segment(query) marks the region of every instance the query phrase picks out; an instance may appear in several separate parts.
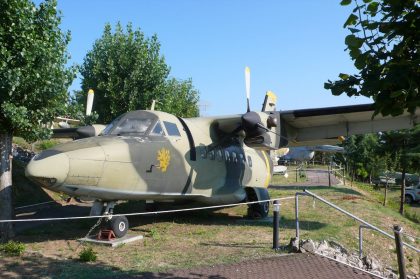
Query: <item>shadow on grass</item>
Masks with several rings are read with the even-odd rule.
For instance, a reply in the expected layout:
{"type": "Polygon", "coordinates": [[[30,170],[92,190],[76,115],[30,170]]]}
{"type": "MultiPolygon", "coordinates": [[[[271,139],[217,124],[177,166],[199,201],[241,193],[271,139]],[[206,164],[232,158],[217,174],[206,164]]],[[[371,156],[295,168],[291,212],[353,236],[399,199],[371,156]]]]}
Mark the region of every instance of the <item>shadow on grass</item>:
{"type": "Polygon", "coordinates": [[[200,243],[200,245],[205,246],[219,247],[238,248],[255,248],[266,249],[273,243],[260,244],[258,245],[250,243],[249,244],[237,243],[229,243],[211,242],[207,242],[203,243],[200,243]]]}
{"type": "Polygon", "coordinates": [[[298,191],[302,191],[306,189],[310,191],[316,192],[317,191],[328,190],[332,192],[336,192],[346,194],[362,196],[363,195],[359,192],[353,189],[340,187],[332,186],[333,187],[318,185],[320,186],[311,186],[305,185],[301,186],[297,185],[271,185],[270,184],[269,189],[281,190],[298,191]]]}
{"type": "MultiPolygon", "coordinates": [[[[143,232],[149,232],[139,227],[150,224],[169,222],[178,224],[207,225],[253,226],[272,227],[270,222],[262,222],[258,220],[247,220],[244,216],[232,215],[223,212],[219,212],[220,209],[208,210],[189,211],[172,213],[132,216],[128,216],[130,227],[132,231],[143,232]]],[[[55,240],[72,240],[84,237],[93,226],[99,219],[78,219],[76,220],[66,220],[19,223],[15,224],[15,230],[17,233],[16,240],[26,243],[30,243],[38,241],[55,240]]],[[[32,212],[27,212],[31,215],[24,215],[20,218],[48,218],[61,217],[84,216],[89,215],[90,208],[85,206],[70,205],[45,208],[32,212]]],[[[123,214],[135,212],[147,212],[142,204],[138,202],[131,202],[119,206],[115,206],[114,214],[123,214]]],[[[152,210],[166,210],[197,207],[197,204],[181,205],[159,204],[152,210]]],[[[97,233],[99,227],[93,230],[92,234],[97,233]]]]}
{"type": "MultiPolygon", "coordinates": [[[[77,260],[65,259],[61,260],[44,257],[37,255],[27,255],[20,257],[0,257],[0,278],[9,278],[13,277],[22,278],[77,278],[81,279],[86,278],[148,278],[152,279],[157,278],[181,278],[170,272],[158,272],[154,273],[150,272],[143,272],[123,271],[118,268],[113,267],[101,262],[89,263],[89,264],[81,262],[77,260]]],[[[223,278],[221,277],[213,277],[216,278],[223,278]]]]}

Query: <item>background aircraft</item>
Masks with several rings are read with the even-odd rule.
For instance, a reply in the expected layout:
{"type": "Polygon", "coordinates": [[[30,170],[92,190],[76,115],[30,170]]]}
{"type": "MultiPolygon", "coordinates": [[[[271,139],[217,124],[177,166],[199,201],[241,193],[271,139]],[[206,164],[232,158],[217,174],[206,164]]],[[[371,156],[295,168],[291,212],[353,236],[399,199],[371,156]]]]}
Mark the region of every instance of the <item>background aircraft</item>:
{"type": "MultiPolygon", "coordinates": [[[[154,111],[136,111],[128,112],[118,117],[103,130],[103,126],[89,126],[62,130],[62,134],[75,135],[81,139],[56,146],[35,156],[26,168],[26,175],[41,186],[57,192],[63,192],[71,196],[96,200],[91,210],[92,215],[108,214],[107,223],[118,237],[124,236],[128,228],[128,219],[123,216],[112,216],[115,203],[121,200],[194,201],[210,205],[234,203],[245,201],[261,201],[269,199],[267,188],[272,178],[273,168],[270,152],[283,147],[315,145],[336,141],[338,136],[382,131],[394,129],[410,128],[414,123],[415,118],[407,113],[396,118],[379,116],[372,119],[373,105],[364,105],[285,111],[276,111],[276,96],[271,92],[267,92],[261,112],[250,111],[250,75],[248,67],[245,72],[247,100],[247,111],[241,115],[213,117],[181,118],[164,112],[154,111]]],[[[269,209],[268,201],[249,205],[248,215],[254,218],[267,216],[269,209]]]]}
{"type": "Polygon", "coordinates": [[[314,156],[316,151],[320,152],[333,153],[343,153],[345,148],[341,147],[332,145],[319,145],[315,146],[304,146],[298,147],[282,148],[272,153],[272,157],[274,164],[273,174],[278,174],[285,175],[287,172],[287,167],[284,163],[293,161],[301,164],[308,161],[312,160],[314,156]]]}

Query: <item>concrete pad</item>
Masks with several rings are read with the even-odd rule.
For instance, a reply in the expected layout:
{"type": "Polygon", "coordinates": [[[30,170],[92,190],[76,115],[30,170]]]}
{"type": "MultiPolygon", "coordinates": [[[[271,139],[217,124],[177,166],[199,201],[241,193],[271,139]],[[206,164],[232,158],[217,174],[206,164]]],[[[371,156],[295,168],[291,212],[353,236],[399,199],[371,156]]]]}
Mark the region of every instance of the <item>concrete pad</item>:
{"type": "Polygon", "coordinates": [[[128,235],[128,234],[121,238],[116,238],[112,240],[108,241],[109,240],[99,240],[97,239],[97,235],[93,235],[84,238],[78,239],[78,241],[101,245],[104,245],[114,247],[125,244],[143,239],[143,235],[128,235]]]}

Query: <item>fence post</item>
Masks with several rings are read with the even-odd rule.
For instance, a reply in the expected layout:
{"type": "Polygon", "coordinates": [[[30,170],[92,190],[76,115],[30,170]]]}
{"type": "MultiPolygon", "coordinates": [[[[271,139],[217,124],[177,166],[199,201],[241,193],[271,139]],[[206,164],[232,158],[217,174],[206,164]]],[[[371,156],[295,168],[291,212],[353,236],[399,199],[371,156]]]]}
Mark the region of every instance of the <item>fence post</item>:
{"type": "Polygon", "coordinates": [[[273,203],[273,249],[278,250],[279,248],[279,221],[280,209],[280,205],[278,200],[274,200],[273,203]]]}
{"type": "Polygon", "coordinates": [[[402,229],[400,226],[396,225],[394,225],[394,232],[396,245],[396,249],[397,253],[398,263],[400,278],[406,279],[406,275],[404,259],[403,243],[401,237],[402,229]]]}
{"type": "Polygon", "coordinates": [[[363,254],[362,249],[363,251],[363,237],[362,232],[363,226],[361,225],[359,225],[359,258],[362,259],[363,254]]]}
{"type": "Polygon", "coordinates": [[[328,184],[330,188],[331,186],[331,178],[330,169],[330,165],[328,165],[328,184]]]}
{"type": "Polygon", "coordinates": [[[299,204],[298,193],[296,193],[295,198],[295,214],[296,230],[296,238],[298,244],[299,242],[299,223],[298,212],[299,204]]]}

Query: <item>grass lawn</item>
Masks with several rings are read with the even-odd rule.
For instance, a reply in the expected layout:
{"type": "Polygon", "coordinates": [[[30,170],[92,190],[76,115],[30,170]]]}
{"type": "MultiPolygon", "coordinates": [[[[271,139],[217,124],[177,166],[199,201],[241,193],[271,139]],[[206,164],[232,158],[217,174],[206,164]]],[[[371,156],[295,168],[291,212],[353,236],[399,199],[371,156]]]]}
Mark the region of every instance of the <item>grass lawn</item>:
{"type": "MultiPolygon", "coordinates": [[[[100,278],[105,276],[135,274],[150,272],[164,272],[168,270],[227,263],[239,262],[246,259],[269,257],[276,254],[272,249],[272,226],[271,222],[249,221],[243,219],[247,209],[245,205],[213,211],[200,211],[153,216],[133,217],[129,218],[131,228],[130,233],[144,235],[144,240],[114,248],[99,246],[91,246],[99,258],[93,263],[83,263],[78,260],[83,247],[75,240],[84,236],[95,221],[73,221],[48,223],[21,233],[15,240],[25,243],[26,251],[23,256],[17,257],[0,254],[0,277],[33,275],[58,278],[100,278]]],[[[305,186],[310,190],[371,223],[391,233],[391,225],[400,224],[407,233],[419,236],[420,224],[398,214],[394,207],[383,207],[379,198],[359,185],[352,187],[348,186],[305,186]]],[[[300,215],[301,239],[309,238],[317,240],[332,240],[343,244],[347,249],[356,252],[358,247],[358,223],[322,203],[307,197],[300,197],[300,215]]],[[[396,268],[395,246],[393,241],[375,232],[364,231],[364,251],[369,254],[396,268]]],[[[286,245],[295,234],[294,211],[294,200],[282,201],[281,208],[280,235],[282,245],[286,245]]],[[[302,191],[304,186],[294,185],[283,185],[282,178],[275,178],[273,185],[268,189],[272,198],[292,196],[298,191],[302,191]]],[[[419,274],[419,256],[406,249],[406,262],[409,272],[419,274]]],[[[116,208],[116,212],[121,211],[138,211],[137,204],[116,208]]],[[[420,247],[420,239],[414,239],[413,245],[420,247]]]]}

